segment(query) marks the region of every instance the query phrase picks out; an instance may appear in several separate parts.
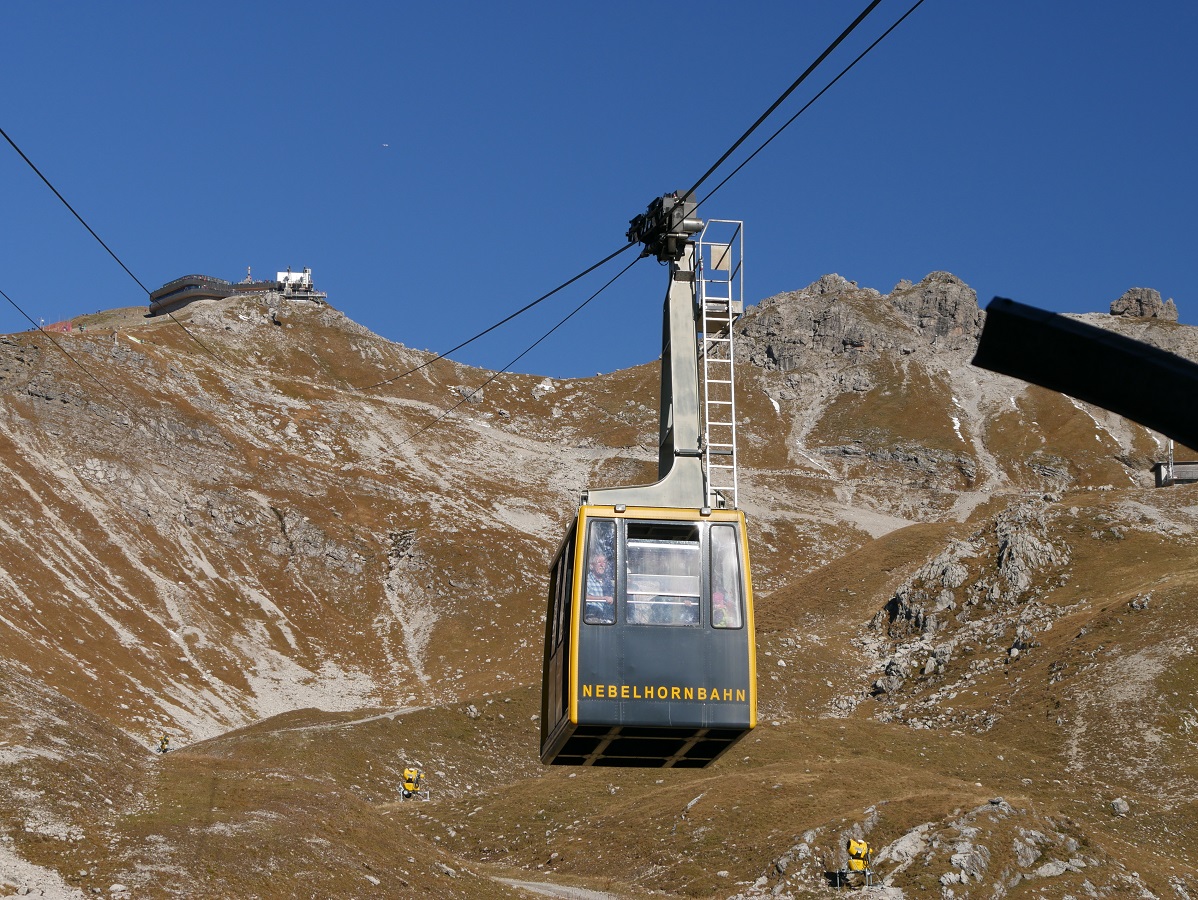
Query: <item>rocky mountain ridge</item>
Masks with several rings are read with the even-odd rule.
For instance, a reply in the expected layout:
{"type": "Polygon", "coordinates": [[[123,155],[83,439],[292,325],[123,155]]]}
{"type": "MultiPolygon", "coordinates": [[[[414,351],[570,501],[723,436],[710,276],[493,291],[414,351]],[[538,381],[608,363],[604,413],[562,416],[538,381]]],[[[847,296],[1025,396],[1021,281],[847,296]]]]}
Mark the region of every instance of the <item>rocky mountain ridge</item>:
{"type": "MultiPolygon", "coordinates": [[[[984,317],[967,285],[941,272],[882,295],[834,275],[751,308],[737,334],[743,499],[752,528],[762,726],[726,762],[694,774],[545,769],[534,759],[545,566],[585,485],[646,482],[655,468],[656,366],[575,380],[509,375],[476,392],[490,374],[442,360],[391,386],[370,387],[429,358],[375,336],[330,307],[239,298],[195,304],[175,325],[113,310],[62,342],[87,370],[67,364],[37,335],[0,340],[0,470],[8,496],[0,531],[0,895],[25,888],[73,898],[97,891],[135,896],[533,896],[527,882],[618,896],[794,896],[825,891],[850,834],[876,842],[879,879],[895,896],[1192,896],[1198,885],[1189,862],[1195,813],[1193,662],[1195,509],[1188,487],[1154,490],[1148,468],[1163,452],[1157,436],[1105,412],[968,365],[984,317]],[[411,761],[427,767],[435,802],[413,806],[395,798],[399,772],[411,761]],[[162,731],[181,749],[161,757],[149,751],[162,731]]],[[[1198,338],[1136,293],[1123,313],[1083,318],[1197,358],[1198,338]]]]}

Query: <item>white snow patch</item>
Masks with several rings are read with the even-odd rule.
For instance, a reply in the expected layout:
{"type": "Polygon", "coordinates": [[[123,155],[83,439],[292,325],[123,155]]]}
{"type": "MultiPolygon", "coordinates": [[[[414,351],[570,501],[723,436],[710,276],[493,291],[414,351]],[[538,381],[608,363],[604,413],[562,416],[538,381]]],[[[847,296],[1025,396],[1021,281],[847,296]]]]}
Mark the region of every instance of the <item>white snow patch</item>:
{"type": "Polygon", "coordinates": [[[959,439],[965,443],[965,439],[962,434],[960,426],[960,419],[956,416],[950,416],[954,431],[959,439]]]}
{"type": "Polygon", "coordinates": [[[777,400],[767,394],[767,397],[772,405],[776,413],[780,414],[781,410],[780,405],[777,400]]]}

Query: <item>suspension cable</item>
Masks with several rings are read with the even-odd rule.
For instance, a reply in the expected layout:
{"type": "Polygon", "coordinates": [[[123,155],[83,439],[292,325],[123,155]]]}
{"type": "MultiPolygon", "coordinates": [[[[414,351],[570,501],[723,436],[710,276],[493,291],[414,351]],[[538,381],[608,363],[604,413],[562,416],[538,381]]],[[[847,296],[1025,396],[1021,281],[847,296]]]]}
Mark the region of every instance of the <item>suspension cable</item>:
{"type": "Polygon", "coordinates": [[[864,50],[838,74],[743,161],[700,200],[696,204],[696,209],[710,198],[801,115],[808,109],[894,30],[922,4],[925,0],[918,0],[902,16],[864,50]]]}
{"type": "MultiPolygon", "coordinates": [[[[0,133],[32,170],[92,236],[149,297],[153,294],[109,246],[100,237],[24,152],[1,126],[0,133]]],[[[186,335],[206,352],[223,365],[226,365],[225,361],[187,329],[172,313],[167,313],[168,317],[183,330],[186,335]]]]}
{"type": "Polygon", "coordinates": [[[397,445],[396,449],[405,445],[421,434],[433,427],[500,376],[505,373],[521,359],[560,328],[633,267],[639,259],[639,257],[632,261],[608,281],[540,337],[505,365],[502,369],[495,372],[477,388],[473,390],[431,422],[410,435],[397,445]]]}
{"type": "Polygon", "coordinates": [[[539,304],[631,248],[633,244],[626,244],[619,249],[525,306],[452,348],[406,371],[384,380],[358,389],[365,391],[388,384],[414,373],[464,347],[491,332],[539,304]]]}
{"type": "Polygon", "coordinates": [[[879,4],[882,0],[872,0],[857,17],[806,69],[749,128],[704,174],[682,197],[688,196],[694,193],[750,136],[808,77],[864,20],[879,4]]]}
{"type": "Polygon", "coordinates": [[[119,405],[131,414],[132,412],[126,404],[118,398],[108,386],[101,381],[88,369],[66,350],[52,335],[36,322],[6,293],[0,288],[0,295],[19,313],[27,320],[62,353],[89,378],[93,381],[119,405]]]}

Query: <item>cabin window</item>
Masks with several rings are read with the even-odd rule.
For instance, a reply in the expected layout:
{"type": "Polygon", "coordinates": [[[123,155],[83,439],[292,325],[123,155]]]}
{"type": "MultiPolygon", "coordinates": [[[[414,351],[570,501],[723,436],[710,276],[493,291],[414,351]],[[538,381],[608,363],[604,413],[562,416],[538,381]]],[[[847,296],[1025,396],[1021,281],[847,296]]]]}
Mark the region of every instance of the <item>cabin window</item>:
{"type": "Polygon", "coordinates": [[[674,626],[698,625],[700,616],[701,556],[698,526],[691,524],[629,522],[626,544],[626,618],[629,623],[674,626]]]}
{"type": "Polygon", "coordinates": [[[741,628],[743,624],[743,605],[741,601],[741,580],[736,527],[729,525],[713,524],[710,531],[711,539],[711,571],[712,599],[711,622],[715,628],[741,628]]]}
{"type": "Polygon", "coordinates": [[[550,647],[555,648],[560,643],[561,635],[561,595],[560,590],[562,561],[560,557],[555,563],[551,571],[551,576],[549,593],[550,607],[550,647]]]}
{"type": "Polygon", "coordinates": [[[608,519],[591,519],[588,523],[584,581],[585,600],[584,621],[588,624],[613,624],[615,620],[615,521],[608,519]]]}
{"type": "Polygon", "coordinates": [[[554,647],[560,645],[566,636],[568,628],[574,566],[574,551],[573,540],[569,539],[554,569],[554,575],[552,584],[554,612],[554,647]]]}

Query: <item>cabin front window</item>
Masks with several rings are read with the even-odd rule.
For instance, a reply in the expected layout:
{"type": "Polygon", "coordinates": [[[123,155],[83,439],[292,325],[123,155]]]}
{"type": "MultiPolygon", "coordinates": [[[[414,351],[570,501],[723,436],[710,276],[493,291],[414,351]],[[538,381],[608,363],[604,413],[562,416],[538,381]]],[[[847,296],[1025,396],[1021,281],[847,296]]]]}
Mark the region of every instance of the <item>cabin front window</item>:
{"type": "Polygon", "coordinates": [[[701,557],[698,526],[692,525],[629,522],[626,544],[626,615],[628,623],[675,626],[698,625],[700,618],[701,557]]]}

